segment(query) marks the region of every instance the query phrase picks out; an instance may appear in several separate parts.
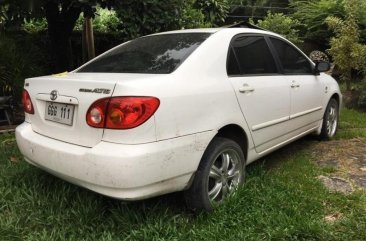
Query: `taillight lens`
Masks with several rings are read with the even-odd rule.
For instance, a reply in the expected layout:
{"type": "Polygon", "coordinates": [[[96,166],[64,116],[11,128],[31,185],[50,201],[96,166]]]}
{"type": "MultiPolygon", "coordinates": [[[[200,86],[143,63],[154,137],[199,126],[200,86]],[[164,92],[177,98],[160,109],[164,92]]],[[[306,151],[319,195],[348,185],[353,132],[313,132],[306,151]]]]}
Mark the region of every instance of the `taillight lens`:
{"type": "Polygon", "coordinates": [[[148,120],[155,112],[159,106],[160,102],[158,98],[152,97],[113,97],[99,100],[93,103],[89,109],[87,115],[87,122],[90,126],[99,128],[116,129],[129,129],[134,128],[142,124],[148,120]]]}
{"type": "Polygon", "coordinates": [[[105,119],[107,107],[110,99],[109,98],[106,98],[98,100],[91,105],[87,113],[86,120],[88,125],[93,127],[100,128],[104,128],[105,123],[105,119]]]}
{"type": "Polygon", "coordinates": [[[29,94],[27,90],[24,89],[22,93],[22,102],[24,111],[29,114],[34,114],[34,110],[32,102],[29,94]]]}

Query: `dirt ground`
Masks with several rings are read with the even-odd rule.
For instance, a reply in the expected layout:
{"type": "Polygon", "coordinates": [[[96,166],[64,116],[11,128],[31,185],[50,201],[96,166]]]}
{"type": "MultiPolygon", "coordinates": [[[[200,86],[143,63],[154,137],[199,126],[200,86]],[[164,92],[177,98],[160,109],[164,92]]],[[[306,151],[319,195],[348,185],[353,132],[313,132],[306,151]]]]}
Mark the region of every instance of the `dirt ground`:
{"type": "Polygon", "coordinates": [[[347,139],[335,140],[324,142],[320,142],[312,147],[314,157],[318,165],[324,168],[329,168],[332,173],[328,176],[320,176],[319,178],[331,191],[339,191],[347,194],[355,190],[360,189],[366,190],[366,138],[355,138],[353,139],[347,139]]]}

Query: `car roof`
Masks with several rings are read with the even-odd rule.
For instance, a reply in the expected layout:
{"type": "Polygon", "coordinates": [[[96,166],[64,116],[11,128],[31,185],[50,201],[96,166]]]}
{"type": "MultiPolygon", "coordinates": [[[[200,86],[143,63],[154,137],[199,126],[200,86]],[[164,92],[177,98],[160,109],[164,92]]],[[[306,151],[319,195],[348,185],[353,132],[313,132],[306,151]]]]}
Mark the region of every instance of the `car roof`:
{"type": "Polygon", "coordinates": [[[178,33],[209,33],[226,32],[227,34],[236,35],[234,34],[244,33],[265,34],[275,36],[282,38],[284,38],[283,37],[275,33],[269,31],[258,29],[243,27],[223,27],[219,28],[206,28],[190,29],[186,29],[170,31],[152,34],[153,35],[175,34],[178,33]]]}

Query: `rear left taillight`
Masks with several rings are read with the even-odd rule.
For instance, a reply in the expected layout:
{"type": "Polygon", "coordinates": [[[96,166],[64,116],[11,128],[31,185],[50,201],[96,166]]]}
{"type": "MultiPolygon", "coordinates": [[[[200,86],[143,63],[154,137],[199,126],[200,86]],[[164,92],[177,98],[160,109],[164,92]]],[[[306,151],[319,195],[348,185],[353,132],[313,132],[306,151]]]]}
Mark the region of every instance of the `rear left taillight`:
{"type": "Polygon", "coordinates": [[[160,102],[158,98],[152,97],[112,97],[98,100],[91,105],[87,113],[87,117],[86,117],[88,125],[94,127],[98,128],[115,129],[129,129],[134,128],[142,124],[148,120],[155,112],[159,106],[160,102]]]}
{"type": "Polygon", "coordinates": [[[22,93],[22,102],[24,111],[29,114],[34,114],[34,110],[32,102],[29,94],[27,90],[24,89],[22,93]]]}

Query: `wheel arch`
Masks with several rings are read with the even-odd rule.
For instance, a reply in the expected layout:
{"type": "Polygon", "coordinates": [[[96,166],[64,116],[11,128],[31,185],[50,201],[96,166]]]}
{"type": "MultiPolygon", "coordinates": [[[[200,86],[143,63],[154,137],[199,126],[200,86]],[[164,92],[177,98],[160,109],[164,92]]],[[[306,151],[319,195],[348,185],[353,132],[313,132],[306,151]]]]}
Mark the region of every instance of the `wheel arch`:
{"type": "MultiPolygon", "coordinates": [[[[331,99],[335,99],[337,101],[338,105],[338,111],[340,115],[342,100],[341,101],[341,97],[340,94],[336,92],[332,94],[327,103],[328,104],[331,99]]],[[[325,109],[324,112],[325,114],[325,109]]]]}
{"type": "Polygon", "coordinates": [[[229,124],[225,126],[224,126],[218,130],[217,134],[213,137],[222,137],[230,139],[236,142],[241,148],[243,152],[246,162],[248,155],[248,137],[244,129],[238,125],[236,124],[229,124]]]}
{"type": "Polygon", "coordinates": [[[339,105],[340,103],[340,95],[338,93],[334,93],[330,98],[329,100],[334,98],[334,100],[335,98],[338,103],[339,105]]]}

